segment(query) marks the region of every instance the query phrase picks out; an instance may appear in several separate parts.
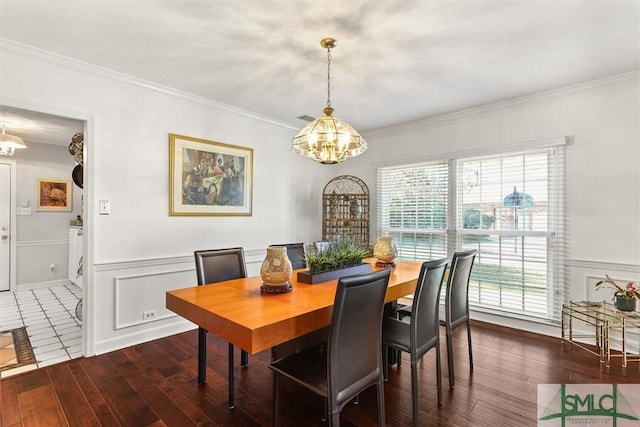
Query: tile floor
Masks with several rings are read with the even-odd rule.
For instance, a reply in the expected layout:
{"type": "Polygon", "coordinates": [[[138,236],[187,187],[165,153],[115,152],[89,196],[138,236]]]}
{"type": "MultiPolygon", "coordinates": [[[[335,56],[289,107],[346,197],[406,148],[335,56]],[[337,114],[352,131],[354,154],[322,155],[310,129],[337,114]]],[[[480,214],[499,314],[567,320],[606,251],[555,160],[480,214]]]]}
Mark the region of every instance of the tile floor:
{"type": "Polygon", "coordinates": [[[74,358],[81,357],[82,323],[75,315],[76,307],[82,296],[82,289],[73,284],[62,284],[51,287],[11,292],[0,292],[0,331],[12,329],[24,326],[27,330],[37,363],[0,372],[0,378],[4,378],[18,373],[64,361],[74,358]]]}

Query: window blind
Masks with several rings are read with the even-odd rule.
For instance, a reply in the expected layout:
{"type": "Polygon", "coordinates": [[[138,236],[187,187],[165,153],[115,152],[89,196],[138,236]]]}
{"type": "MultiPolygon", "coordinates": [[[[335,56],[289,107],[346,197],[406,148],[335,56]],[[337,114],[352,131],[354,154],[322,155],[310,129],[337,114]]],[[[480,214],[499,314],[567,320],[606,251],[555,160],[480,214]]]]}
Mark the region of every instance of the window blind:
{"type": "Polygon", "coordinates": [[[478,255],[472,273],[469,295],[471,305],[555,321],[559,320],[561,304],[564,299],[564,227],[562,200],[564,193],[564,147],[552,147],[544,150],[480,158],[461,159],[457,161],[457,172],[455,230],[457,246],[461,250],[477,249],[478,255]]]}
{"type": "Polygon", "coordinates": [[[398,249],[398,256],[403,259],[420,260],[438,259],[447,256],[447,229],[449,170],[447,162],[436,162],[402,167],[382,168],[378,170],[377,194],[378,206],[378,235],[390,236],[398,249]]]}
{"type": "Polygon", "coordinates": [[[554,322],[559,321],[561,305],[565,298],[564,145],[559,143],[545,147],[535,145],[533,149],[438,161],[378,168],[377,181],[377,234],[391,236],[398,249],[399,258],[423,261],[450,256],[455,252],[473,249],[478,251],[470,283],[470,304],[474,307],[502,314],[524,316],[554,322]]]}

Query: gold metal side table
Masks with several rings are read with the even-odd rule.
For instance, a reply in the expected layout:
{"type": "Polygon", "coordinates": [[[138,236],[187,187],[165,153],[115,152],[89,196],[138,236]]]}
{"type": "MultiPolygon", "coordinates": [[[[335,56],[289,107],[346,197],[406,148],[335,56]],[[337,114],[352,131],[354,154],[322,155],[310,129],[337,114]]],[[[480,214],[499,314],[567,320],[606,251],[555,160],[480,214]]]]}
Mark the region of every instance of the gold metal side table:
{"type": "Polygon", "coordinates": [[[605,318],[599,310],[601,303],[584,302],[571,302],[562,306],[561,329],[561,337],[563,342],[567,342],[599,357],[600,372],[605,372],[606,348],[604,341],[605,318]],[[578,333],[574,330],[574,322],[578,322],[582,325],[587,325],[589,330],[593,329],[593,333],[585,331],[578,333]],[[595,347],[595,352],[592,346],[588,346],[581,341],[576,341],[577,339],[588,340],[592,340],[595,347]]]}
{"type": "MultiPolygon", "coordinates": [[[[571,302],[562,306],[562,339],[600,357],[600,370],[609,373],[612,358],[622,358],[622,375],[626,376],[628,362],[640,362],[640,354],[628,354],[628,333],[630,329],[636,329],[640,334],[640,312],[636,311],[628,312],[617,310],[614,305],[605,301],[596,303],[584,301],[580,302],[571,302]],[[574,330],[574,324],[577,321],[594,328],[594,334],[576,334],[574,330]],[[579,338],[595,338],[596,351],[575,340],[579,338]],[[620,354],[611,354],[612,344],[620,348],[620,354]]],[[[640,341],[637,349],[640,353],[640,341]]]]}

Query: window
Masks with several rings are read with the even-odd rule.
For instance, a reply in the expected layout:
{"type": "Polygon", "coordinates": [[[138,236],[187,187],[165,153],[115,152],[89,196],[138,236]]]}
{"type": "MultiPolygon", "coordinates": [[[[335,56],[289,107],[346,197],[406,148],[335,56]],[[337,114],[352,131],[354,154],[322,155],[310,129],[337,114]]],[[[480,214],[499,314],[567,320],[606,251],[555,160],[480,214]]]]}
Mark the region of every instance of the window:
{"type": "Polygon", "coordinates": [[[478,309],[557,322],[564,297],[564,179],[564,146],[559,143],[542,148],[479,156],[459,156],[446,162],[435,162],[406,166],[382,167],[378,169],[378,234],[391,236],[397,246],[400,259],[427,260],[450,256],[456,251],[476,249],[478,253],[472,274],[469,294],[471,305],[478,309]]]}
{"type": "Polygon", "coordinates": [[[380,169],[378,176],[378,218],[379,234],[390,236],[396,245],[400,258],[416,260],[438,259],[447,256],[446,236],[448,204],[448,162],[438,162],[404,167],[380,169]]]}

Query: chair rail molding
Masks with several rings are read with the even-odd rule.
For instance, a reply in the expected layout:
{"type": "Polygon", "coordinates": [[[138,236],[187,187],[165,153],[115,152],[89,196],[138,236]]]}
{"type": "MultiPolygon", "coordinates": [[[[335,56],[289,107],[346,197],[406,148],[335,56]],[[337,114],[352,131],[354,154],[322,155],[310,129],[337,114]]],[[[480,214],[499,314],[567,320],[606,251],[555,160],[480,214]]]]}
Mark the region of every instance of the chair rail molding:
{"type": "Polygon", "coordinates": [[[58,246],[63,245],[67,246],[69,243],[69,239],[50,239],[46,240],[41,240],[19,241],[16,242],[16,248],[30,247],[53,246],[58,246]]]}
{"type": "Polygon", "coordinates": [[[624,271],[636,273],[640,273],[640,264],[632,264],[600,261],[573,259],[567,259],[566,262],[567,267],[571,267],[582,268],[592,270],[600,270],[604,274],[610,271],[624,271]]]}

